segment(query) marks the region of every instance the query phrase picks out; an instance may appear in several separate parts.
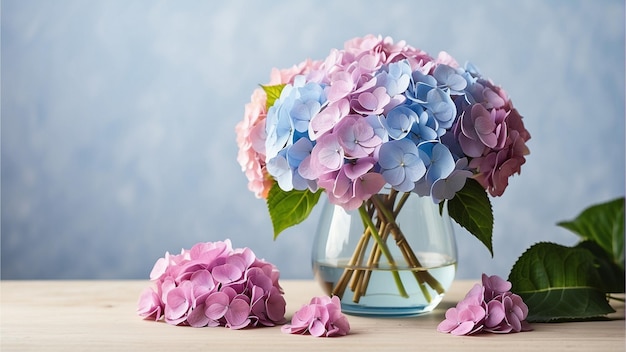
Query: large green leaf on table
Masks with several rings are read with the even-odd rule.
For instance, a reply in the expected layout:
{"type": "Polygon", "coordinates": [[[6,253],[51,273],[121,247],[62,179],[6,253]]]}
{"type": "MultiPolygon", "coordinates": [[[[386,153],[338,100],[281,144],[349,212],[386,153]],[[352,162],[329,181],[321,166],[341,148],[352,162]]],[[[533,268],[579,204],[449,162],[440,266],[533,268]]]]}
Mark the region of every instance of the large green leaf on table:
{"type": "Polygon", "coordinates": [[[608,202],[592,206],[586,209],[579,215],[574,220],[559,222],[558,225],[570,230],[579,235],[582,239],[596,242],[601,247],[611,256],[613,262],[619,266],[624,270],[624,209],[624,197],[608,202]]]}
{"type": "Polygon", "coordinates": [[[288,192],[283,191],[275,182],[268,194],[267,204],[274,231],[274,240],[285,229],[300,223],[307,218],[318,201],[322,191],[320,190],[314,193],[308,190],[304,191],[293,190],[288,192]]]}
{"type": "Polygon", "coordinates": [[[512,284],[512,292],[521,296],[529,308],[529,314],[527,320],[531,322],[551,322],[592,319],[599,318],[614,311],[608,303],[605,293],[601,288],[600,278],[595,268],[593,253],[583,248],[567,247],[552,243],[540,242],[529,248],[517,261],[512,268],[508,279],[512,284]]]}
{"type": "Polygon", "coordinates": [[[451,199],[447,201],[448,211],[450,217],[467,230],[485,245],[493,256],[492,242],[493,226],[493,211],[486,191],[475,179],[468,179],[464,187],[451,199]]]}

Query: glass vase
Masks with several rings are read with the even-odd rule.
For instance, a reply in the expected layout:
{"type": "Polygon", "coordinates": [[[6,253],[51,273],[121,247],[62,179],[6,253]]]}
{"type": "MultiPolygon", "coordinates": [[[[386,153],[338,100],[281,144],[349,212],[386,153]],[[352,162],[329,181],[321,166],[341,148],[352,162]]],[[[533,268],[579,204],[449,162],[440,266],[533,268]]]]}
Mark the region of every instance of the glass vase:
{"type": "Polygon", "coordinates": [[[451,221],[446,211],[440,212],[439,205],[434,203],[430,197],[421,197],[413,193],[402,193],[392,190],[386,193],[374,195],[357,210],[349,211],[325,201],[313,246],[312,257],[313,270],[317,280],[328,295],[335,295],[341,297],[342,311],[347,314],[371,316],[411,316],[431,312],[441,300],[454,279],[457,261],[457,250],[451,221]]]}

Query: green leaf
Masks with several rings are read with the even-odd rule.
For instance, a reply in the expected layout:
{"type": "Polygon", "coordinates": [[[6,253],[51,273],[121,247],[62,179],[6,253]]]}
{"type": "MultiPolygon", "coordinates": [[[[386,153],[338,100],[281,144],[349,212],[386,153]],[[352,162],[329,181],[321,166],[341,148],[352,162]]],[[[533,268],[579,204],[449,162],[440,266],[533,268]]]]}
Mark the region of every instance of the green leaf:
{"type": "Polygon", "coordinates": [[[607,293],[624,293],[626,284],[625,277],[625,271],[612,261],[612,259],[606,251],[593,241],[583,241],[576,245],[576,248],[583,248],[589,251],[594,257],[594,266],[596,269],[600,278],[602,290],[607,293]]]}
{"type": "Polygon", "coordinates": [[[466,229],[479,240],[484,244],[493,256],[492,242],[493,224],[493,213],[490,201],[484,188],[475,179],[468,179],[464,187],[452,199],[447,202],[449,215],[453,219],[461,226],[466,229]]]}
{"type": "Polygon", "coordinates": [[[286,192],[279,188],[278,183],[274,183],[268,194],[267,204],[274,231],[274,240],[285,229],[300,223],[307,218],[318,201],[322,191],[320,190],[315,193],[308,190],[304,191],[292,191],[286,192]]]}
{"type": "Polygon", "coordinates": [[[527,318],[528,322],[551,322],[592,319],[596,319],[614,311],[607,301],[605,293],[601,288],[600,278],[593,264],[594,258],[591,252],[583,248],[567,247],[552,243],[541,242],[532,246],[517,260],[512,269],[508,279],[512,284],[512,292],[520,295],[529,308],[529,313],[527,318]]]}
{"type": "Polygon", "coordinates": [[[267,86],[261,85],[267,96],[266,105],[266,110],[269,110],[270,107],[274,105],[275,101],[279,98],[282,91],[286,84],[281,84],[277,85],[267,86]]]}
{"type": "Polygon", "coordinates": [[[610,255],[613,262],[619,266],[624,270],[624,209],[624,197],[607,202],[592,206],[586,209],[573,220],[560,222],[556,224],[570,230],[579,235],[582,239],[594,241],[610,255]]]}

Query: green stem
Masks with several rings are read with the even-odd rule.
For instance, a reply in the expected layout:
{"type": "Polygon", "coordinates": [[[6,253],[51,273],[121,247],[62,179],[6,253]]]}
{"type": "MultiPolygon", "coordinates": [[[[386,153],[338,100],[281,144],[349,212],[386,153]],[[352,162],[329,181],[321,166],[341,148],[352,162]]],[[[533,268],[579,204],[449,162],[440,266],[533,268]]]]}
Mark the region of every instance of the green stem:
{"type": "MultiPolygon", "coordinates": [[[[378,211],[382,214],[389,225],[398,245],[399,246],[409,265],[414,268],[422,268],[421,264],[411,248],[400,228],[395,221],[395,217],[399,211],[399,207],[395,213],[388,209],[379,197],[378,195],[374,195],[370,198],[378,211]]],[[[413,272],[426,299],[430,302],[430,295],[423,285],[424,281],[439,294],[445,292],[445,290],[437,280],[427,271],[418,270],[413,272]]],[[[403,202],[407,199],[403,197],[403,202]]]]}
{"type": "Polygon", "coordinates": [[[381,251],[386,258],[389,263],[394,280],[398,289],[400,295],[405,298],[409,297],[405,289],[398,272],[397,265],[390,252],[385,242],[381,238],[376,227],[371,219],[364,206],[359,207],[359,212],[363,220],[369,228],[372,236],[377,243],[381,251]]]}

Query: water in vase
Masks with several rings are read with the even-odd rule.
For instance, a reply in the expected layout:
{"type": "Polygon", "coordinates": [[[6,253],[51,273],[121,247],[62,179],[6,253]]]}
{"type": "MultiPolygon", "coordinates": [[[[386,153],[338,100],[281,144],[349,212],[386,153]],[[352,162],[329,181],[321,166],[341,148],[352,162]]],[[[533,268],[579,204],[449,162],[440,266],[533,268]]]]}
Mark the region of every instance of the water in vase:
{"type": "Polygon", "coordinates": [[[325,290],[330,295],[346,270],[361,271],[361,275],[369,276],[365,285],[361,284],[361,289],[353,285],[354,275],[347,285],[341,296],[342,311],[348,314],[378,316],[411,316],[431,312],[443,298],[443,293],[439,293],[424,282],[421,288],[415,273],[427,274],[434,278],[446,291],[450,286],[455,276],[456,262],[452,259],[437,253],[421,253],[423,268],[410,268],[399,263],[397,272],[408,297],[402,297],[392,274],[393,270],[389,266],[382,263],[373,269],[364,267],[351,267],[347,265],[349,259],[337,261],[333,263],[313,262],[315,276],[325,290]],[[423,290],[428,291],[424,295],[423,290]]]}

